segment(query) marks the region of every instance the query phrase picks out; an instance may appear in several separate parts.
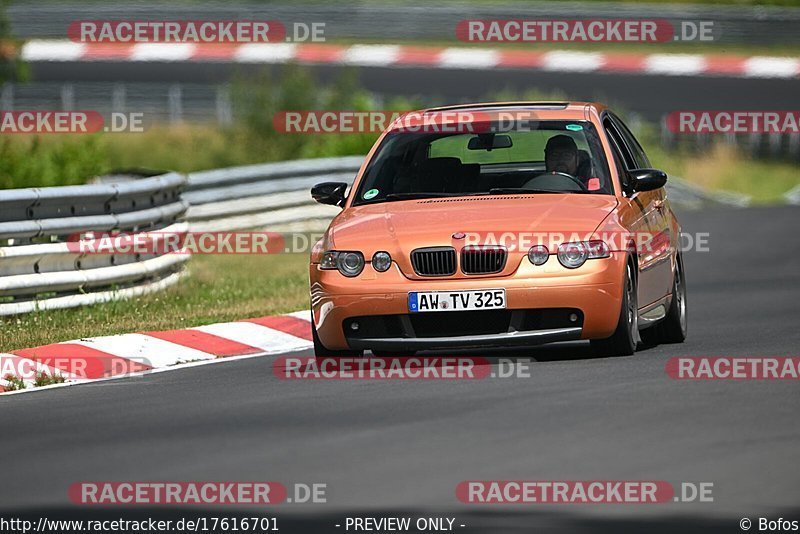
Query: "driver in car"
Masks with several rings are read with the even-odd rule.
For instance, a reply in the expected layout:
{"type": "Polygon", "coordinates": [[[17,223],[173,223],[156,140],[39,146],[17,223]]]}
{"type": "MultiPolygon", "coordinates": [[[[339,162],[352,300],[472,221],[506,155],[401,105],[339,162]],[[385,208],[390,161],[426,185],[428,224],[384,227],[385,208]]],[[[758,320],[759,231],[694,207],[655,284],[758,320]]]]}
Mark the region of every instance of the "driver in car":
{"type": "Polygon", "coordinates": [[[556,135],[548,140],[545,149],[545,163],[547,172],[554,172],[565,173],[573,176],[577,176],[578,170],[578,149],[576,143],[570,136],[564,135],[556,135]]]}
{"type": "Polygon", "coordinates": [[[545,147],[545,159],[546,173],[562,173],[572,176],[588,190],[593,191],[600,189],[601,185],[598,179],[593,177],[591,162],[588,155],[585,151],[579,150],[573,138],[567,135],[560,134],[550,138],[545,147]]]}

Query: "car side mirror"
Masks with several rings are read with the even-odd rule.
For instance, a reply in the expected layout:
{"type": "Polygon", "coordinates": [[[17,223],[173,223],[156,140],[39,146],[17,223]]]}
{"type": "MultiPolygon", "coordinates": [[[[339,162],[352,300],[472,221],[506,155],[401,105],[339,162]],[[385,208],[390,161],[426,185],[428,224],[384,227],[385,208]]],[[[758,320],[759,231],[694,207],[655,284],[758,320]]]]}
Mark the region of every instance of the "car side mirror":
{"type": "Polygon", "coordinates": [[[319,203],[333,205],[341,207],[344,203],[345,199],[345,194],[348,184],[344,182],[323,182],[313,186],[311,190],[311,195],[314,200],[319,203]]]}
{"type": "Polygon", "coordinates": [[[632,187],[634,191],[649,191],[658,189],[664,186],[667,181],[667,174],[661,170],[653,169],[635,169],[630,172],[632,187]]]}

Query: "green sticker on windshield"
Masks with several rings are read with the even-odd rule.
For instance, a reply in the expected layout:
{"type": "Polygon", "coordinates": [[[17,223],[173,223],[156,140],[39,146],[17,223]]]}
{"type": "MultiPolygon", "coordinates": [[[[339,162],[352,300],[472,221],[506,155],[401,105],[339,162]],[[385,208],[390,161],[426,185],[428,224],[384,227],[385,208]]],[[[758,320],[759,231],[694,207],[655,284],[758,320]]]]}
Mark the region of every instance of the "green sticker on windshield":
{"type": "Polygon", "coordinates": [[[580,131],[584,128],[580,125],[576,124],[568,124],[565,128],[571,131],[580,131]]]}
{"type": "Polygon", "coordinates": [[[368,200],[373,198],[377,196],[379,192],[378,189],[370,189],[363,194],[363,198],[368,200]]]}

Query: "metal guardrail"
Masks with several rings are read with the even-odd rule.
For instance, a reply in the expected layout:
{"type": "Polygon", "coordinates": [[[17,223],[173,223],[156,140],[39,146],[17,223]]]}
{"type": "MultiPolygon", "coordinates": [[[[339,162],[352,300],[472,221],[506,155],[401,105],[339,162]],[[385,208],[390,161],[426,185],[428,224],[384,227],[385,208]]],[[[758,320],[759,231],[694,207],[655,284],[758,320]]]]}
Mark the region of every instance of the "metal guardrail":
{"type": "Polygon", "coordinates": [[[784,197],[787,203],[793,205],[800,205],[800,184],[794,188],[786,193],[785,193],[784,197]]]}
{"type": "Polygon", "coordinates": [[[179,222],[189,205],[180,196],[187,182],[184,176],[173,173],[122,183],[24,189],[0,191],[0,316],[88,304],[141,294],[162,288],[176,282],[183,274],[182,266],[191,257],[186,253],[148,254],[97,254],[82,252],[79,243],[68,238],[92,232],[139,232],[153,230],[185,231],[186,225],[179,222]]]}
{"type": "MultiPolygon", "coordinates": [[[[94,185],[0,191],[0,246],[0,272],[0,316],[96,303],[139,295],[162,289],[176,282],[183,274],[183,265],[191,256],[181,251],[155,255],[81,254],[65,242],[65,237],[77,233],[113,231],[212,232],[264,228],[274,231],[321,231],[340,208],[314,203],[309,194],[310,187],[322,181],[344,181],[350,184],[364,161],[363,155],[290,161],[245,166],[192,173],[188,175],[169,174],[125,182],[94,185]]],[[[729,193],[709,192],[673,176],[667,186],[672,203],[690,208],[719,203],[742,207],[749,203],[749,197],[729,193]]]]}
{"type": "Polygon", "coordinates": [[[660,122],[660,142],[662,146],[671,150],[682,148],[696,152],[710,150],[718,142],[735,148],[736,151],[753,159],[782,160],[793,162],[800,161],[800,133],[765,133],[757,132],[745,134],[676,133],[667,128],[666,116],[663,116],[660,122]]]}
{"type": "Polygon", "coordinates": [[[708,205],[725,205],[733,207],[748,207],[751,203],[751,197],[747,195],[728,191],[709,191],[692,183],[675,176],[670,176],[667,185],[668,195],[671,203],[684,208],[698,209],[708,205]]]}
{"type": "Polygon", "coordinates": [[[253,165],[188,174],[188,185],[183,197],[191,206],[186,215],[193,231],[226,231],[260,227],[295,230],[324,227],[339,210],[335,207],[317,204],[310,198],[309,189],[316,183],[326,181],[343,181],[351,183],[364,160],[364,156],[310,159],[253,165]]]}

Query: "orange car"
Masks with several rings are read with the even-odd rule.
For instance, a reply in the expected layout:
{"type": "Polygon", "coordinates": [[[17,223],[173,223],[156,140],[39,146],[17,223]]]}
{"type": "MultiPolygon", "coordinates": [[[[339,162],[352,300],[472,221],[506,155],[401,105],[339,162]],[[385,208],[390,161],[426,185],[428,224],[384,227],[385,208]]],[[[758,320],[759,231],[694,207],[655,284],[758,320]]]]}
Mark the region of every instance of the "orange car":
{"type": "Polygon", "coordinates": [[[468,105],[432,109],[408,114],[388,128],[370,151],[352,185],[330,182],[315,185],[311,195],[319,202],[343,207],[310,255],[310,288],[314,342],[317,357],[357,355],[368,349],[377,355],[408,355],[420,350],[525,346],[558,341],[588,339],[595,350],[604,355],[631,355],[641,340],[650,343],[683,342],[687,330],[686,287],[679,244],[680,228],[665,195],[666,174],[653,168],[635,137],[615,114],[600,104],[515,102],[468,105]]]}

